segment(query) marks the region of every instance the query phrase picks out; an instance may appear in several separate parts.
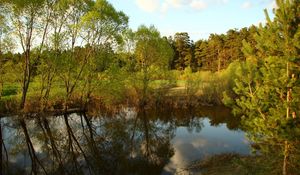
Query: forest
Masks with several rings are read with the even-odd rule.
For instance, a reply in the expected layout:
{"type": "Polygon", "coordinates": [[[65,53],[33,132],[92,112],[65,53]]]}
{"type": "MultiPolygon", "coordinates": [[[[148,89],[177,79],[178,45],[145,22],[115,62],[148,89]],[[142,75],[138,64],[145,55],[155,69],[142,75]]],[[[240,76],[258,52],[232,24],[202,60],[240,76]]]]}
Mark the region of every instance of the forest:
{"type": "MultiPolygon", "coordinates": [[[[45,114],[55,115],[64,113],[83,112],[94,114],[100,111],[114,112],[123,107],[134,107],[138,109],[190,109],[202,106],[227,106],[242,124],[241,129],[247,132],[248,136],[259,148],[259,152],[266,152],[270,159],[279,148],[283,153],[277,155],[281,161],[265,162],[263,158],[257,160],[269,166],[259,167],[260,172],[271,171],[265,167],[281,166],[279,175],[297,174],[300,166],[298,161],[300,157],[299,145],[300,121],[300,0],[276,0],[277,8],[273,10],[274,18],[265,10],[266,23],[250,26],[240,29],[230,29],[224,34],[210,34],[209,38],[192,41],[187,32],[179,32],[172,36],[162,36],[156,27],[141,25],[135,32],[127,25],[130,19],[124,12],[116,10],[107,0],[0,0],[0,116],[10,115],[45,114]]],[[[20,119],[22,125],[24,120],[20,119]]]]}

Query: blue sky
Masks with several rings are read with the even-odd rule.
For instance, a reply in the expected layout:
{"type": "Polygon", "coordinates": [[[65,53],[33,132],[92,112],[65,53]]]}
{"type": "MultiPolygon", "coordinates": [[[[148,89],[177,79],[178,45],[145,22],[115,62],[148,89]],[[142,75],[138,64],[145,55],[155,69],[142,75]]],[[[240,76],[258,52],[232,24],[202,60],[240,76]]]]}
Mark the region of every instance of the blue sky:
{"type": "Polygon", "coordinates": [[[239,29],[243,27],[247,27],[253,24],[255,25],[265,21],[263,9],[267,8],[271,14],[271,9],[275,7],[275,0],[108,0],[117,10],[121,10],[129,16],[129,26],[135,30],[139,25],[144,24],[148,26],[152,24],[160,31],[163,36],[173,35],[177,32],[188,32],[192,40],[196,41],[200,39],[206,39],[210,33],[225,33],[227,30],[236,28],[239,29]]]}

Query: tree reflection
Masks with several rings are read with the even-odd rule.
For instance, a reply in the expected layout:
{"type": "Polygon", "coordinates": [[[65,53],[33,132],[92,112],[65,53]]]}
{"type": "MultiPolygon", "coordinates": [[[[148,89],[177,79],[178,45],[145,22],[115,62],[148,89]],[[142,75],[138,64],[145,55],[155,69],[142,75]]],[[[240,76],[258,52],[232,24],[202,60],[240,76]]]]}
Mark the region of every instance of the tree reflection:
{"type": "Polygon", "coordinates": [[[20,119],[19,122],[20,125],[23,131],[23,133],[25,137],[25,139],[28,151],[31,161],[31,173],[29,174],[37,174],[39,173],[38,168],[40,167],[45,174],[47,174],[47,172],[44,166],[41,161],[38,157],[36,151],[34,147],[30,136],[28,131],[26,123],[24,119],[20,119]]]}
{"type": "Polygon", "coordinates": [[[60,174],[64,174],[63,163],[61,153],[58,148],[57,145],[54,134],[53,134],[51,129],[50,128],[48,119],[46,117],[42,116],[37,118],[38,122],[37,122],[39,125],[43,133],[43,135],[45,139],[45,145],[50,144],[50,148],[52,148],[47,150],[52,153],[53,157],[53,161],[58,163],[58,171],[60,174]]]}
{"type": "Polygon", "coordinates": [[[162,124],[160,125],[146,117],[146,113],[141,113],[130,118],[122,113],[112,118],[104,118],[97,124],[102,126],[94,138],[102,138],[93,141],[96,146],[89,146],[93,166],[95,174],[159,174],[169,159],[173,155],[173,151],[171,147],[170,140],[173,135],[168,125],[162,124]],[[95,155],[99,155],[96,158],[95,155]]]}
{"type": "Polygon", "coordinates": [[[8,164],[8,154],[5,143],[4,144],[3,132],[2,134],[3,127],[2,118],[0,118],[0,174],[7,174],[7,173],[6,169],[7,170],[9,165],[8,164]]]}
{"type": "MultiPolygon", "coordinates": [[[[244,130],[247,132],[247,136],[252,143],[252,147],[255,154],[258,154],[258,158],[263,160],[261,164],[258,168],[265,172],[270,172],[270,174],[281,174],[294,175],[299,174],[300,163],[300,133],[298,129],[300,125],[299,121],[291,121],[289,125],[293,126],[293,129],[283,128],[279,128],[282,126],[276,125],[271,128],[266,127],[260,130],[258,127],[252,126],[245,124],[242,125],[244,130]]],[[[243,123],[248,122],[244,118],[243,123]]]]}
{"type": "Polygon", "coordinates": [[[135,147],[134,152],[138,153],[136,159],[139,160],[138,166],[140,170],[140,173],[144,172],[144,174],[146,169],[146,174],[159,174],[164,166],[173,155],[174,151],[171,146],[170,141],[174,135],[174,131],[172,125],[164,125],[161,123],[157,123],[157,121],[149,120],[145,110],[143,110],[136,116],[138,117],[137,124],[137,134],[135,138],[136,142],[139,142],[138,147],[135,147]]]}
{"type": "MultiPolygon", "coordinates": [[[[127,111],[120,112],[116,115],[112,116],[100,116],[92,117],[85,114],[75,114],[52,117],[41,116],[27,117],[6,118],[6,125],[3,124],[3,131],[7,138],[5,141],[8,146],[8,154],[10,159],[6,161],[9,166],[3,166],[7,169],[4,174],[93,174],[160,174],[174,153],[171,141],[175,134],[176,128],[179,126],[187,127],[190,132],[200,132],[203,127],[204,116],[212,115],[201,110],[187,111],[174,111],[170,113],[157,112],[141,110],[141,111],[131,113],[127,111]]],[[[216,116],[212,116],[212,122],[218,124],[222,123],[222,119],[216,116]]]]}
{"type": "Polygon", "coordinates": [[[90,117],[84,114],[68,116],[68,115],[50,118],[42,116],[35,116],[34,119],[25,119],[25,117],[13,119],[7,119],[9,123],[13,123],[14,127],[10,128],[6,126],[5,130],[6,134],[11,134],[7,141],[9,148],[10,159],[7,162],[15,165],[10,167],[5,174],[107,174],[159,174],[172,155],[174,154],[170,141],[174,135],[174,129],[171,124],[148,119],[146,112],[130,116],[126,113],[121,113],[115,116],[105,117],[90,117]],[[8,131],[13,130],[13,134],[8,131]]]}

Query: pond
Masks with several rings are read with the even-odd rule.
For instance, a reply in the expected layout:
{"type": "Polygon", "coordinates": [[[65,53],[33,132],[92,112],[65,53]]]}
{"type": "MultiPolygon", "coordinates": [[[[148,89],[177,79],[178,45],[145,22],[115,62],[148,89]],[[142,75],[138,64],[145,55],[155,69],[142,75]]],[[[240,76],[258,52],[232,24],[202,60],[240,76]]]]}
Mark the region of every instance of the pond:
{"type": "Polygon", "coordinates": [[[250,153],[250,147],[243,133],[239,128],[239,121],[231,115],[228,109],[221,107],[199,107],[199,109],[191,111],[169,111],[159,112],[149,111],[137,112],[133,109],[127,108],[114,115],[106,115],[90,116],[83,114],[74,114],[61,116],[41,117],[36,116],[29,119],[15,116],[2,118],[2,134],[4,145],[2,153],[3,160],[3,173],[8,174],[123,174],[174,174],[184,172],[185,167],[194,161],[199,160],[212,155],[224,153],[237,153],[246,155],[250,153]]]}

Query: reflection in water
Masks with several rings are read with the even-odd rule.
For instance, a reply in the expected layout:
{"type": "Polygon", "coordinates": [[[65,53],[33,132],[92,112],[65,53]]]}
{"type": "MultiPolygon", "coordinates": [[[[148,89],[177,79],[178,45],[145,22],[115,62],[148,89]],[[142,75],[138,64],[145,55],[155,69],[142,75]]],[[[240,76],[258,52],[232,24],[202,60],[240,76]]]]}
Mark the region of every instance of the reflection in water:
{"type": "MultiPolygon", "coordinates": [[[[244,137],[244,133],[238,130],[236,121],[232,117],[230,121],[230,116],[226,116],[226,115],[222,109],[223,119],[223,124],[220,116],[216,115],[211,115],[212,113],[209,111],[196,112],[196,114],[200,114],[204,116],[210,115],[212,116],[208,118],[192,117],[188,117],[194,127],[190,127],[191,124],[182,125],[176,128],[175,136],[172,141],[172,144],[175,150],[175,155],[171,158],[169,163],[165,166],[163,174],[174,174],[176,173],[183,174],[186,167],[194,161],[202,159],[212,155],[224,153],[233,152],[241,154],[249,154],[249,150],[248,143],[244,137]],[[234,130],[229,130],[228,127],[229,125],[234,130]]],[[[215,114],[220,111],[216,110],[215,114]]],[[[180,118],[177,119],[180,121],[180,118]]]]}
{"type": "Polygon", "coordinates": [[[295,129],[291,129],[281,128],[280,132],[278,132],[277,128],[268,129],[264,130],[257,130],[253,127],[244,127],[247,132],[247,137],[252,143],[253,152],[257,153],[262,156],[260,158],[261,160],[256,161],[262,165],[257,167],[260,168],[262,172],[267,172],[270,174],[296,175],[300,175],[300,143],[299,139],[300,134],[299,130],[300,122],[296,121],[294,124],[295,129]]]}
{"type": "Polygon", "coordinates": [[[184,167],[186,164],[209,155],[226,152],[248,153],[248,145],[244,140],[244,134],[238,130],[238,123],[229,115],[229,111],[222,108],[206,109],[194,111],[153,112],[143,111],[137,113],[129,109],[125,110],[114,116],[105,116],[91,117],[84,114],[75,114],[56,117],[35,117],[31,119],[24,119],[24,117],[12,117],[2,118],[1,122],[3,142],[2,150],[8,154],[1,154],[2,174],[162,174],[172,174],[184,167]]]}

